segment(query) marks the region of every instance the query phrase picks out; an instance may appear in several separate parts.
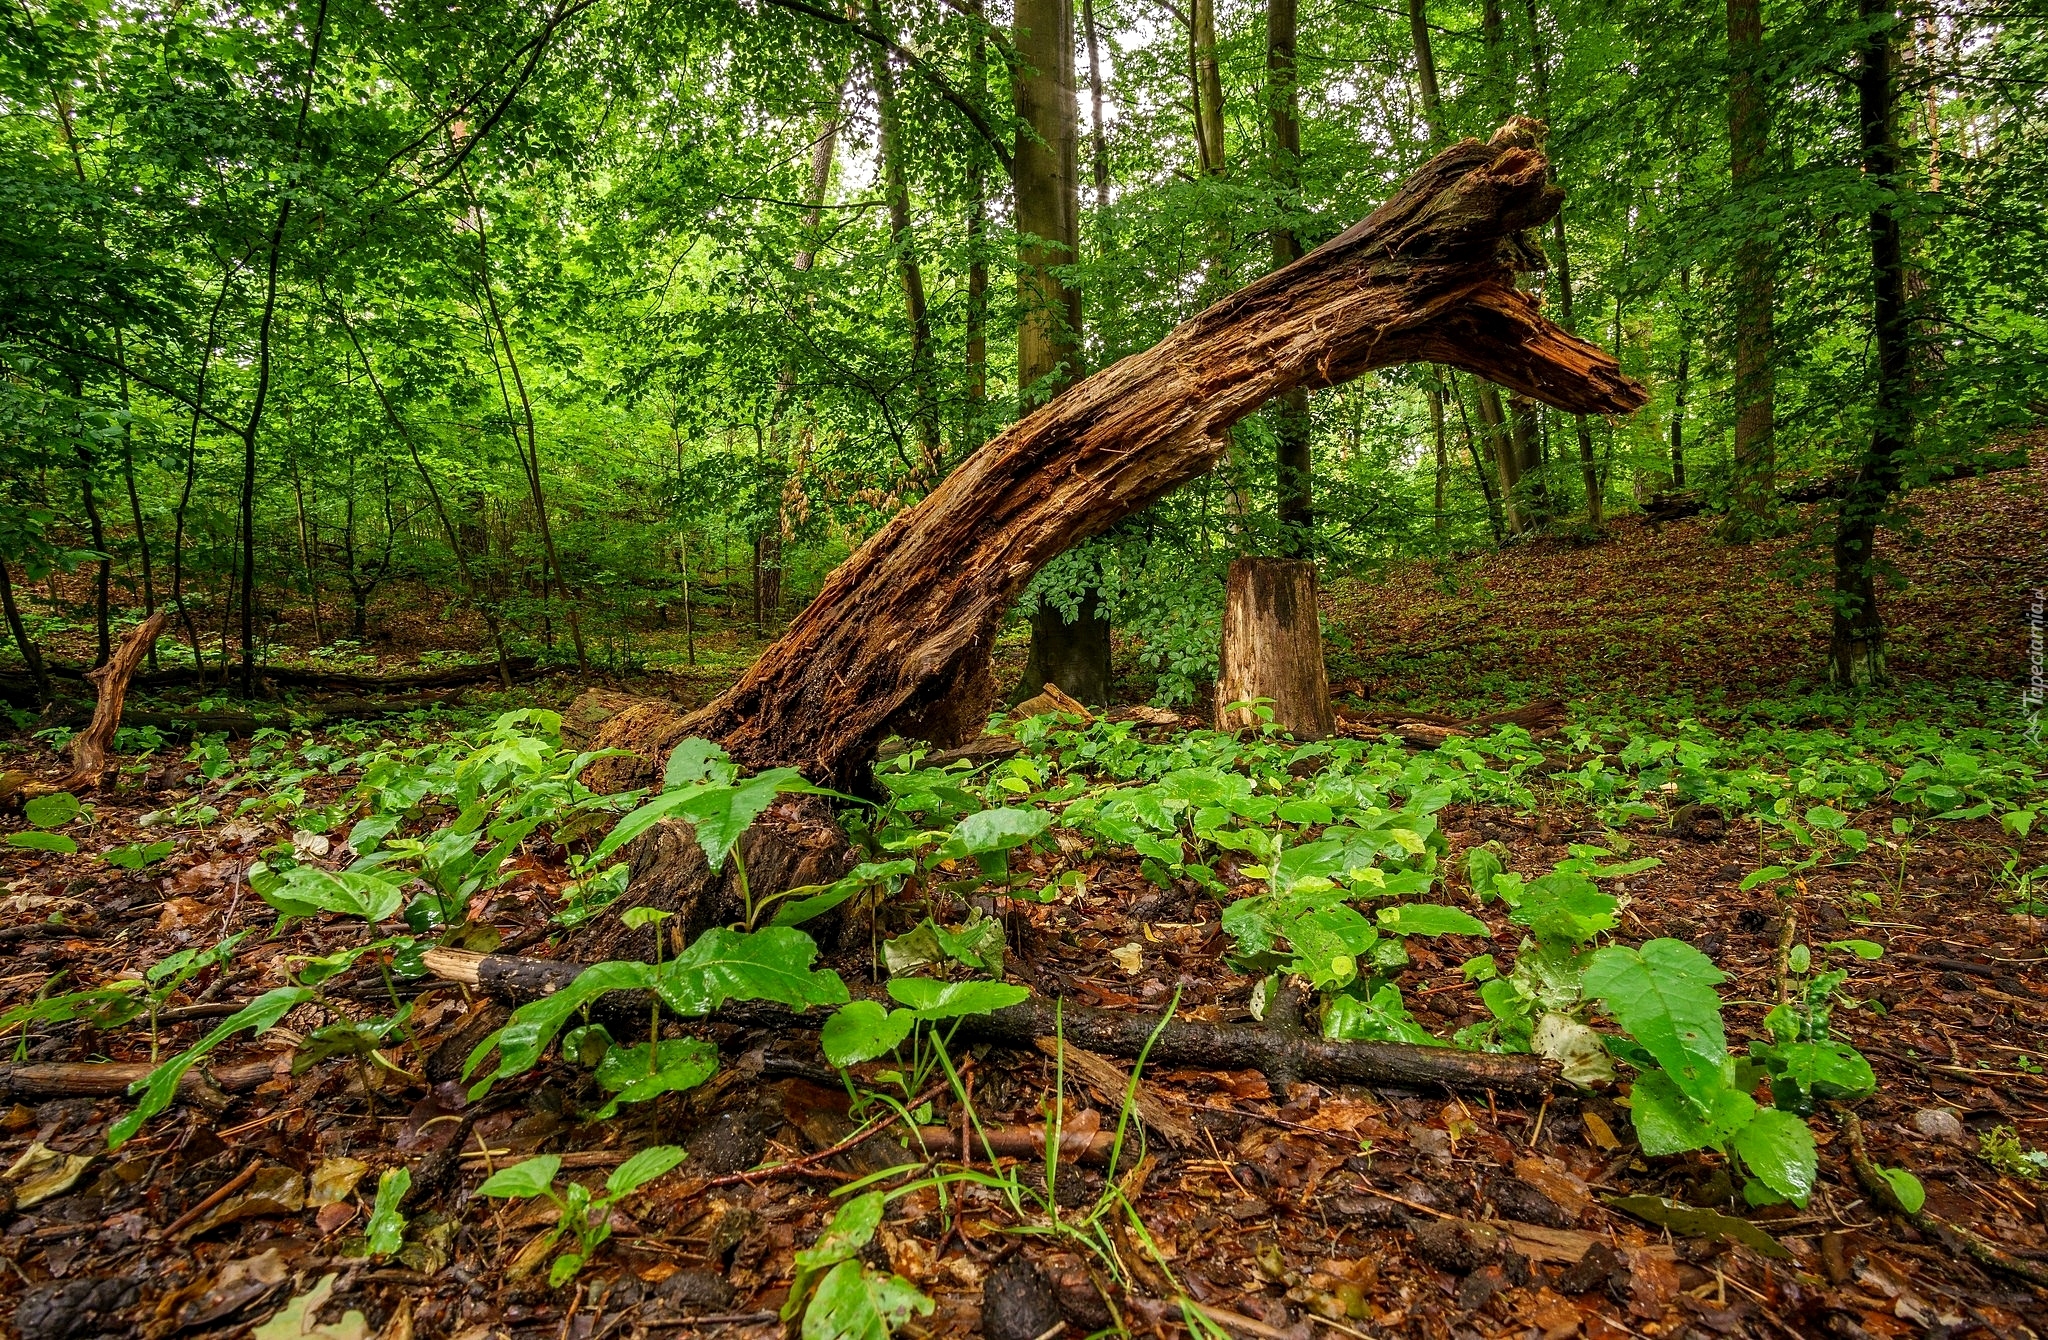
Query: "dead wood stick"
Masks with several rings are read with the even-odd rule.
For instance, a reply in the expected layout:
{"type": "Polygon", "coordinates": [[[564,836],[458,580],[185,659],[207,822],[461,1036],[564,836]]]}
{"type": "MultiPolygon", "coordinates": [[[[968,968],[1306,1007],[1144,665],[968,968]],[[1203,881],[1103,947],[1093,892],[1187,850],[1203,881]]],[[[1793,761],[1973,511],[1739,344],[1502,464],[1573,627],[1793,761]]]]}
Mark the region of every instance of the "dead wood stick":
{"type": "Polygon", "coordinates": [[[84,676],[97,689],[97,703],[91,723],[71,740],[70,751],[73,767],[69,776],[55,789],[75,792],[96,789],[112,762],[112,742],[120,724],[126,693],[138,667],[164,626],[168,611],[160,609],[125,634],[107,663],[84,676]]]}
{"type": "Polygon", "coordinates": [[[1034,1045],[1041,1053],[1059,1062],[1064,1049],[1064,1067],[1113,1110],[1120,1110],[1127,1096],[1134,1095],[1134,1113],[1144,1125],[1178,1148],[1193,1148],[1197,1142],[1197,1134],[1193,1126],[1170,1110],[1155,1086],[1147,1081],[1140,1080],[1133,1095],[1131,1076],[1124,1070],[1106,1058],[1053,1037],[1034,1038],[1034,1045]]]}
{"type": "Polygon", "coordinates": [[[1941,1240],[1953,1252],[1987,1267],[2004,1272],[2039,1288],[2048,1289],[2048,1270],[2016,1257],[1978,1233],[1925,1210],[1909,1211],[1900,1201],[1890,1181],[1867,1154],[1859,1115],[1845,1107],[1835,1109],[1848,1138],[1850,1163],[1857,1181],[1874,1202],[1941,1240]]]}
{"type": "MultiPolygon", "coordinates": [[[[147,1077],[155,1067],[145,1062],[43,1062],[0,1066],[0,1093],[15,1098],[117,1097],[125,1095],[133,1084],[147,1077]]],[[[216,1113],[226,1109],[227,1095],[251,1090],[274,1075],[274,1063],[266,1060],[206,1070],[196,1066],[182,1075],[176,1091],[178,1100],[216,1113]]]]}
{"type": "MultiPolygon", "coordinates": [[[[1312,1035],[1279,1034],[1258,1024],[1214,1024],[1173,1020],[1162,1026],[1159,1016],[1102,1010],[1034,997],[1016,1006],[959,1020],[954,1038],[1035,1051],[1039,1037],[1061,1036],[1074,1045],[1106,1056],[1137,1057],[1150,1045],[1149,1060],[1155,1065],[1221,1070],[1288,1068],[1297,1078],[1330,1083],[1379,1084],[1409,1088],[1483,1090],[1539,1097],[1551,1093],[1560,1080],[1557,1064],[1541,1057],[1483,1053],[1398,1043],[1329,1041],[1312,1035]]],[[[572,983],[586,964],[436,949],[424,954],[425,967],[446,980],[473,986],[506,1003],[520,1004],[546,997],[572,983]]],[[[760,1027],[788,1027],[797,1019],[787,1009],[758,1002],[732,1002],[710,1016],[715,1020],[760,1027]]]]}

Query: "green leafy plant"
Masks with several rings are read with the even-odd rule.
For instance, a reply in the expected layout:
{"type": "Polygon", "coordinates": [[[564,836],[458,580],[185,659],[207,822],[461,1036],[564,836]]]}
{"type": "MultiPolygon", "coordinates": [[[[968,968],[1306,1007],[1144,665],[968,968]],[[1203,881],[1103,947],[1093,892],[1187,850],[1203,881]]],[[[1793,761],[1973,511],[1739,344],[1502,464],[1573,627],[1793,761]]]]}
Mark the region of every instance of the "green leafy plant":
{"type": "Polygon", "coordinates": [[[365,1229],[366,1249],[370,1256],[387,1257],[395,1255],[403,1245],[403,1236],[406,1223],[401,1207],[412,1182],[410,1170],[402,1166],[387,1170],[380,1176],[371,1215],[365,1229]]]}
{"type": "Polygon", "coordinates": [[[562,1160],[559,1155],[540,1155],[499,1170],[478,1187],[478,1195],[508,1199],[548,1198],[559,1209],[559,1220],[542,1235],[541,1253],[550,1252],[564,1237],[573,1239],[574,1246],[554,1257],[547,1276],[551,1287],[559,1287],[575,1277],[611,1234],[610,1215],[613,1206],[671,1171],[687,1158],[683,1148],[663,1145],[643,1149],[626,1160],[606,1178],[603,1195],[593,1195],[589,1188],[573,1181],[555,1185],[562,1160]]]}
{"type": "Polygon", "coordinates": [[[902,1276],[879,1271],[857,1258],[878,1230],[887,1198],[882,1192],[868,1192],[844,1202],[816,1243],[795,1253],[795,1274],[781,1314],[786,1322],[802,1314],[802,1340],[883,1340],[915,1315],[931,1316],[935,1303],[902,1276]]]}
{"type": "Polygon", "coordinates": [[[69,824],[81,814],[83,807],[75,796],[66,791],[28,799],[23,808],[23,817],[31,826],[29,830],[8,834],[4,840],[10,846],[59,854],[72,854],[78,850],[75,840],[67,835],[51,831],[69,824]]]}

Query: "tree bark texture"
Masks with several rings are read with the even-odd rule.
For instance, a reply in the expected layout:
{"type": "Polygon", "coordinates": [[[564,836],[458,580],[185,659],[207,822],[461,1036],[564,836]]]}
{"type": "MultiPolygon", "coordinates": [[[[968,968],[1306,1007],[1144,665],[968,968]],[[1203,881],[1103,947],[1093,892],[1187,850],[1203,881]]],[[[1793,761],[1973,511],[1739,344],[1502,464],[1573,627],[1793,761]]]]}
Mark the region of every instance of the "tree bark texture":
{"type": "MultiPolygon", "coordinates": [[[[1297,387],[1282,394],[1275,402],[1277,513],[1284,552],[1295,558],[1313,557],[1313,483],[1312,442],[1306,389],[1297,387]]],[[[1268,0],[1267,19],[1268,96],[1272,147],[1272,173],[1275,185],[1284,192],[1283,207],[1292,207],[1299,184],[1300,130],[1297,105],[1298,67],[1297,57],[1298,17],[1296,0],[1268,0]]],[[[1283,268],[1301,257],[1300,243],[1292,227],[1273,228],[1271,238],[1275,269],[1283,268]]]]}
{"type": "MultiPolygon", "coordinates": [[[[958,1020],[955,1042],[984,1042],[1035,1051],[1039,1039],[1054,1037],[1103,1056],[1146,1057],[1149,1065],[1290,1072],[1300,1079],[1322,1082],[1458,1089],[1545,1097],[1558,1086],[1557,1063],[1535,1056],[1470,1052],[1448,1047],[1379,1042],[1329,1041],[1307,1033],[1282,1032],[1262,1025],[1167,1021],[1162,1028],[1159,1016],[1092,1008],[1035,997],[1015,1006],[958,1020]]],[[[574,981],[587,964],[435,949],[425,953],[426,968],[446,980],[467,984],[502,1002],[515,1005],[550,995],[574,981]]],[[[734,1001],[712,1015],[715,1020],[765,1028],[805,1027],[805,1020],[781,1006],[734,1001]]]]}
{"type": "MultiPolygon", "coordinates": [[[[1760,516],[1770,507],[1774,472],[1774,344],[1773,321],[1775,266],[1772,242],[1759,226],[1743,226],[1733,276],[1735,312],[1734,389],[1735,414],[1733,451],[1738,507],[1751,516],[1760,516]]],[[[1760,0],[1728,0],[1727,15],[1729,70],[1728,91],[1731,186],[1738,208],[1754,194],[1767,166],[1769,126],[1766,92],[1762,79],[1763,29],[1760,0]]]]}
{"type": "Polygon", "coordinates": [[[1230,704],[1253,699],[1269,699],[1272,723],[1301,739],[1325,739],[1336,731],[1320,632],[1316,574],[1314,562],[1242,556],[1232,562],[1228,573],[1219,676],[1215,694],[1217,726],[1224,731],[1257,726],[1260,719],[1251,708],[1231,709],[1230,704]]]}
{"type": "Polygon", "coordinates": [[[1833,550],[1835,572],[1831,644],[1831,672],[1837,683],[1859,688],[1886,679],[1885,624],[1878,604],[1873,560],[1877,525],[1898,487],[1911,430],[1909,398],[1910,350],[1903,243],[1896,203],[1898,152],[1894,128],[1896,92],[1893,0],[1859,0],[1859,18],[1872,26],[1860,57],[1857,78],[1864,178],[1879,195],[1866,224],[1872,263],[1877,378],[1872,439],[1863,462],[1843,497],[1833,550]]]}
{"type": "Polygon", "coordinates": [[[1514,281],[1540,254],[1522,233],[1547,221],[1562,202],[1535,142],[1540,127],[1517,118],[1486,143],[1468,140],[1438,154],[1372,215],[1294,264],[1265,276],[1185,323],[1154,347],[1101,371],[993,439],[916,506],[902,512],[835,570],[816,599],[737,684],[690,720],[691,733],[718,739],[744,767],[797,766],[818,782],[859,785],[879,740],[895,732],[949,747],[975,735],[995,694],[987,659],[999,620],[1044,563],[1214,467],[1233,425],[1283,391],[1340,384],[1376,368],[1427,360],[1458,367],[1569,412],[1624,413],[1647,398],[1604,351],[1561,330],[1514,281]]]}

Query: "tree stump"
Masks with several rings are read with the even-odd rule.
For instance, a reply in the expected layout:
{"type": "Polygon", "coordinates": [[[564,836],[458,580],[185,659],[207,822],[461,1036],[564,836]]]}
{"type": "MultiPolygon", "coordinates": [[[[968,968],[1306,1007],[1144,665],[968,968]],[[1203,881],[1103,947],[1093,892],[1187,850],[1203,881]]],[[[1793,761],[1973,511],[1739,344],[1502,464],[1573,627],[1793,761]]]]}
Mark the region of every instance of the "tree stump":
{"type": "Polygon", "coordinates": [[[1320,634],[1316,568],[1313,561],[1242,556],[1232,562],[1228,574],[1219,675],[1215,695],[1217,728],[1230,730],[1259,725],[1259,717],[1250,706],[1232,710],[1232,704],[1254,699],[1270,699],[1272,723],[1299,739],[1323,739],[1335,734],[1336,726],[1320,634]]]}

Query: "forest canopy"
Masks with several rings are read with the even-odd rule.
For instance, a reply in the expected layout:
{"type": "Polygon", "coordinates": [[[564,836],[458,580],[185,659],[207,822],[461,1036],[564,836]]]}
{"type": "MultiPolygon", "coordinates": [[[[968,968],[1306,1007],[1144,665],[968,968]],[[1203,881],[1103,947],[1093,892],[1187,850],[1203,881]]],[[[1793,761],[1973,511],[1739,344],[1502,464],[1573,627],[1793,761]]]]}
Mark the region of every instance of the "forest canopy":
{"type": "Polygon", "coordinates": [[[12,642],[29,666],[81,636],[102,660],[123,617],[166,606],[183,656],[235,681],[283,647],[373,642],[393,618],[440,620],[444,645],[617,667],[670,655],[649,637],[704,606],[765,629],[806,600],[837,561],[1023,411],[1361,219],[1434,151],[1520,114],[1541,120],[1564,210],[1541,234],[1533,285],[1553,319],[1608,350],[1652,398],[1629,418],[1569,416],[1427,364],[1384,370],[1315,395],[1289,394],[1234,429],[1219,468],[1054,563],[1027,595],[1071,619],[1100,610],[1138,652],[1162,701],[1187,701],[1213,676],[1224,567],[1240,553],[1313,555],[1329,573],[1585,531],[1638,504],[1709,509],[1731,540],[1801,528],[1807,562],[1833,569],[1842,618],[1876,602],[1869,536],[1917,482],[1984,468],[1984,451],[2048,399],[2047,24],[2032,5],[1548,0],[1333,5],[943,0],[416,3],[166,4],[24,0],[0,18],[0,546],[12,642]],[[1802,522],[1786,498],[1838,500],[1802,522]]]}

